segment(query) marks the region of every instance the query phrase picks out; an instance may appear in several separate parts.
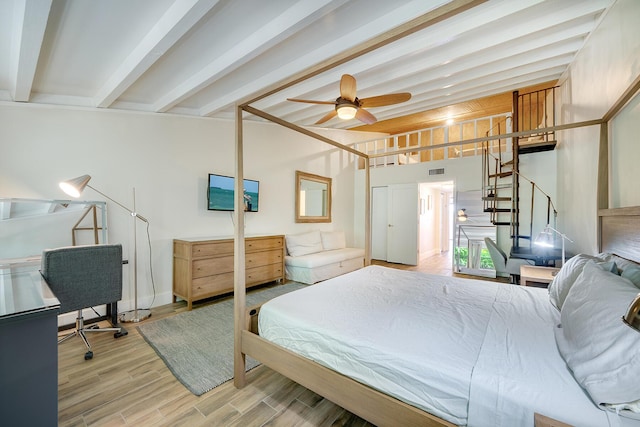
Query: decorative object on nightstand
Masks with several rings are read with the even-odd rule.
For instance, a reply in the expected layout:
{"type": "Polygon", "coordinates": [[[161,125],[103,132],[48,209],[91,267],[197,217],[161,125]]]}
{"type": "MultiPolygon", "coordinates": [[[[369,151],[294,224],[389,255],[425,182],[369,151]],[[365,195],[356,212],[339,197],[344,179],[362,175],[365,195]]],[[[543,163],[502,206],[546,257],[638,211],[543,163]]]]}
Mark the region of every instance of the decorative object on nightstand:
{"type": "Polygon", "coordinates": [[[574,242],[564,234],[547,224],[543,231],[539,233],[535,240],[535,244],[541,246],[551,248],[555,247],[555,240],[552,232],[557,234],[561,237],[562,241],[562,266],[565,262],[565,239],[572,243],[574,242]]]}
{"type": "Polygon", "coordinates": [[[640,332],[640,294],[638,294],[631,303],[626,313],[622,318],[623,322],[632,328],[639,332],[640,332]]]}
{"type": "Polygon", "coordinates": [[[127,211],[132,216],[134,225],[133,277],[134,293],[134,309],[120,314],[120,321],[125,322],[138,322],[151,316],[150,309],[138,309],[137,264],[137,252],[136,219],[141,220],[149,226],[148,220],[135,211],[135,187],[133,190],[133,210],[127,207],[88,184],[91,179],[91,175],[82,175],[82,176],[61,182],[59,185],[64,192],[72,197],[77,198],[81,195],[86,186],[88,187],[127,211]]]}

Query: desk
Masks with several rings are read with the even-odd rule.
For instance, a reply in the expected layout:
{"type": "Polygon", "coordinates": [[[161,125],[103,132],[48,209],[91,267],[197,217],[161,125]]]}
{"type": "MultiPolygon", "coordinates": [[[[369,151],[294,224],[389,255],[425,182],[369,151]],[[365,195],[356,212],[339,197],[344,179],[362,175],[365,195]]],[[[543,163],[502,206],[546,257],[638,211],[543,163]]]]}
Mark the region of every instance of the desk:
{"type": "Polygon", "coordinates": [[[57,390],[58,386],[57,317],[60,304],[40,275],[37,265],[21,265],[14,267],[3,265],[0,269],[0,341],[2,346],[0,352],[0,412],[4,425],[19,426],[48,426],[57,425],[58,413],[57,390]]]}
{"type": "MultiPolygon", "coordinates": [[[[556,260],[562,260],[562,249],[536,247],[520,246],[520,247],[511,247],[510,257],[513,258],[533,260],[536,266],[549,266],[550,262],[553,266],[556,260]]],[[[566,254],[566,258],[570,258],[570,254],[566,254]]]]}
{"type": "Polygon", "coordinates": [[[560,268],[556,268],[539,266],[522,265],[520,268],[520,284],[523,286],[528,286],[532,282],[548,284],[552,281],[559,269],[560,268]]]}

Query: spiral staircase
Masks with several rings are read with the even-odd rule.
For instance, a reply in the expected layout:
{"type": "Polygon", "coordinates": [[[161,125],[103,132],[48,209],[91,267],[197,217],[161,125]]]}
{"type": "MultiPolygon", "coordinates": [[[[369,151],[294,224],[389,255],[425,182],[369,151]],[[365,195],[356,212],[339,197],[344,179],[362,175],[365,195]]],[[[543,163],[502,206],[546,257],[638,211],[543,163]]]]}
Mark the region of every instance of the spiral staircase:
{"type": "MultiPolygon", "coordinates": [[[[540,228],[548,224],[555,224],[557,213],[550,196],[534,182],[522,174],[519,169],[521,155],[530,155],[555,149],[556,144],[555,131],[544,129],[556,126],[555,113],[555,98],[557,86],[529,93],[521,94],[517,91],[513,92],[513,101],[512,132],[523,136],[512,137],[511,153],[507,152],[507,141],[503,139],[494,140],[483,143],[482,199],[484,212],[489,213],[491,223],[499,227],[508,227],[513,248],[517,248],[524,244],[531,246],[534,222],[542,222],[542,218],[536,218],[534,206],[539,203],[546,203],[546,218],[540,228]],[[521,188],[525,185],[531,185],[531,200],[522,200],[521,195],[521,188]],[[524,208],[529,210],[528,223],[522,223],[524,208]]],[[[500,135],[505,133],[503,129],[498,129],[494,134],[500,135]]]]}

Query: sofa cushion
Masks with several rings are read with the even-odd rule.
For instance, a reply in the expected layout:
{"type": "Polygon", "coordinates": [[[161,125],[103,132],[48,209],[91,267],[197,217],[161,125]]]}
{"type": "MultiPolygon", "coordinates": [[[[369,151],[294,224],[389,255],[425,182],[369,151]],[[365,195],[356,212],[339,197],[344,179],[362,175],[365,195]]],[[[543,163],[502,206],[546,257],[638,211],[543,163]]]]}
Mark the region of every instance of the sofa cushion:
{"type": "Polygon", "coordinates": [[[285,238],[287,250],[288,254],[295,257],[323,251],[322,241],[319,231],[313,231],[294,235],[286,235],[285,238]]]}
{"type": "Polygon", "coordinates": [[[294,267],[311,268],[315,268],[356,258],[364,257],[364,249],[356,248],[344,248],[342,249],[331,250],[300,256],[287,256],[285,259],[285,264],[294,267]]]}
{"type": "Polygon", "coordinates": [[[346,248],[346,240],[345,235],[343,231],[335,231],[331,232],[321,232],[322,245],[324,250],[330,250],[341,249],[346,248]]]}

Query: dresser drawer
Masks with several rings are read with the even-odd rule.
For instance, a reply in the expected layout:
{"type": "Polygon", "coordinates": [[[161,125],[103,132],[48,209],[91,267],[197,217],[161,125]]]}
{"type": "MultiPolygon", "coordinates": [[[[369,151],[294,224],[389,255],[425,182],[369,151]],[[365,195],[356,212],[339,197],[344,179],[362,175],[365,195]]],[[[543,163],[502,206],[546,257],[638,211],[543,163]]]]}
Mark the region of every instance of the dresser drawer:
{"type": "Polygon", "coordinates": [[[263,283],[276,280],[281,279],[283,274],[282,268],[282,263],[278,263],[259,267],[251,268],[247,268],[246,273],[245,281],[247,286],[263,283]]]}
{"type": "Polygon", "coordinates": [[[195,258],[199,258],[222,255],[234,253],[234,244],[232,240],[223,240],[225,241],[214,242],[200,243],[192,245],[192,256],[195,260],[195,258]]]}
{"type": "Polygon", "coordinates": [[[259,238],[245,239],[245,251],[248,252],[252,251],[270,249],[283,248],[284,244],[284,238],[279,236],[277,237],[259,238]]]}
{"type": "Polygon", "coordinates": [[[247,253],[245,259],[245,267],[246,269],[277,263],[281,263],[283,258],[282,249],[276,249],[267,251],[251,253],[247,253]]]}
{"type": "Polygon", "coordinates": [[[232,291],[234,286],[234,273],[232,272],[194,279],[192,283],[192,298],[195,300],[232,291]]]}
{"type": "Polygon", "coordinates": [[[233,272],[234,264],[234,255],[221,256],[223,257],[201,259],[193,261],[192,274],[193,279],[197,278],[230,272],[233,272]]]}

